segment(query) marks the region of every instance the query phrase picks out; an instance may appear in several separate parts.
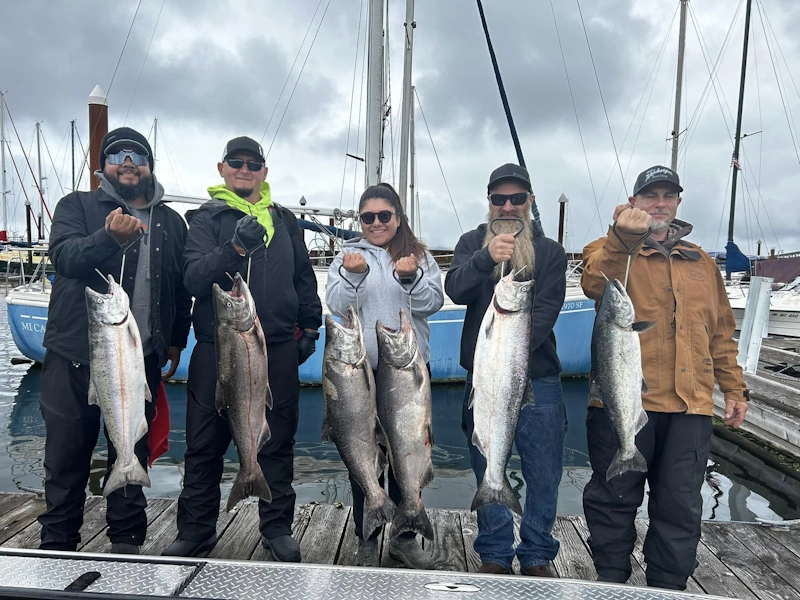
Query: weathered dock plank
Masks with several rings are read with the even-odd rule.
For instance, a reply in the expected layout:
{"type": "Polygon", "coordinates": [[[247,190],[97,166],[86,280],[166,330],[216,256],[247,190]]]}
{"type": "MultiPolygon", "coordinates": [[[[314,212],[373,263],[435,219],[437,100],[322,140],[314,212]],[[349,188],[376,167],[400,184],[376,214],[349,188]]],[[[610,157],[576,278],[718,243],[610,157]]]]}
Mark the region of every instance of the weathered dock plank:
{"type": "Polygon", "coordinates": [[[596,580],[596,574],[591,555],[584,539],[576,526],[581,521],[576,517],[563,517],[557,519],[552,533],[560,543],[560,549],[554,563],[557,574],[563,578],[582,580],[596,580]]]}
{"type": "Polygon", "coordinates": [[[347,523],[350,512],[343,507],[339,508],[334,505],[317,505],[314,510],[305,533],[299,543],[303,562],[315,564],[334,564],[336,560],[347,523]]]}
{"type": "Polygon", "coordinates": [[[208,558],[221,558],[241,560],[249,560],[255,549],[260,544],[261,534],[259,529],[258,508],[257,501],[238,506],[229,526],[224,531],[217,544],[208,554],[208,558]]]}
{"type": "Polygon", "coordinates": [[[464,572],[468,570],[464,549],[463,538],[461,534],[461,523],[458,511],[438,509],[438,510],[427,510],[434,532],[434,541],[430,541],[418,535],[418,540],[422,540],[423,548],[430,552],[432,561],[432,569],[464,572]]]}
{"type": "Polygon", "coordinates": [[[710,523],[704,523],[702,527],[703,542],[713,553],[720,560],[759,598],[766,600],[796,600],[800,597],[800,593],[789,585],[752,552],[734,537],[733,533],[727,529],[727,526],[710,523]]]}
{"type": "Polygon", "coordinates": [[[44,499],[37,498],[33,496],[29,495],[26,501],[16,506],[11,510],[0,517],[0,544],[4,543],[18,533],[30,525],[46,508],[44,499]]]}
{"type": "MultiPolygon", "coordinates": [[[[687,586],[687,592],[750,600],[800,600],[800,531],[779,531],[753,524],[717,522],[704,522],[697,557],[699,564],[687,586]]],[[[354,565],[357,546],[350,506],[309,504],[296,506],[292,530],[302,549],[304,561],[325,564],[354,565]]],[[[423,546],[431,550],[435,569],[476,572],[481,561],[472,548],[477,532],[476,515],[470,511],[429,509],[428,513],[435,531],[435,544],[423,541],[423,546]]],[[[227,513],[222,505],[217,523],[219,542],[209,557],[244,560],[268,560],[272,557],[260,544],[257,502],[244,503],[233,513],[227,513]]],[[[9,548],[38,548],[40,530],[36,517],[44,510],[44,501],[30,494],[0,494],[0,506],[9,508],[0,517],[0,544],[9,548]]],[[[554,527],[554,534],[562,545],[554,564],[557,575],[563,578],[594,580],[596,576],[587,542],[589,529],[581,516],[559,516],[554,527]]],[[[148,535],[141,553],[157,555],[175,538],[176,499],[150,499],[148,503],[148,535]]],[[[106,501],[101,497],[89,497],[86,502],[81,533],[84,552],[106,552],[111,548],[105,533],[106,501]]],[[[647,522],[636,521],[637,539],[633,553],[630,585],[644,585],[643,541],[647,531],[647,522]]],[[[399,567],[388,555],[388,527],[378,535],[383,566],[399,567]]]]}

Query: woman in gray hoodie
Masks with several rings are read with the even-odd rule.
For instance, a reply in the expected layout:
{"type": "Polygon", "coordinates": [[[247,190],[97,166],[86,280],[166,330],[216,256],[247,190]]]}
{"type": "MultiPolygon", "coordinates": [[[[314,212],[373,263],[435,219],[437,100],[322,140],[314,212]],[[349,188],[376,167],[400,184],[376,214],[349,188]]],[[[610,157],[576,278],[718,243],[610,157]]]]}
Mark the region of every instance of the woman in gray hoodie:
{"type": "MultiPolygon", "coordinates": [[[[371,368],[378,367],[378,350],[375,325],[378,320],[386,324],[397,323],[401,307],[408,312],[415,332],[419,351],[425,362],[429,363],[430,354],[428,317],[438,311],[445,302],[439,267],[422,242],[416,238],[409,225],[396,192],[388,183],[369,187],[362,195],[358,206],[363,237],[347,242],[343,251],[336,256],[329,269],[326,290],[326,303],[332,314],[344,314],[349,304],[358,310],[371,368]]],[[[357,566],[379,566],[378,530],[365,542],[361,536],[364,496],[358,484],[350,477],[353,499],[353,514],[359,545],[356,561],[357,566]]],[[[425,568],[430,558],[417,543],[415,532],[405,532],[390,543],[389,555],[412,568],[425,568]]],[[[400,502],[400,492],[390,466],[388,467],[389,495],[396,504],[400,502]]]]}

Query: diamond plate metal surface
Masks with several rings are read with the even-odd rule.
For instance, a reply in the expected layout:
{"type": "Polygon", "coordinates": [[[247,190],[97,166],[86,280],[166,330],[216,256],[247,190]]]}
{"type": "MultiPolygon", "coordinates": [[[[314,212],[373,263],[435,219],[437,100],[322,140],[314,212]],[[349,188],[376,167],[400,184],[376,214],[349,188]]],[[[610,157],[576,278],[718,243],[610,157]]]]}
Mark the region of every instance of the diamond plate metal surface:
{"type": "Polygon", "coordinates": [[[228,600],[341,600],[488,600],[671,600],[709,598],[709,597],[616,585],[516,577],[395,570],[387,570],[316,566],[261,565],[208,563],[182,593],[180,597],[211,597],[228,600]]]}
{"type": "Polygon", "coordinates": [[[101,577],[86,588],[85,592],[98,592],[157,595],[173,595],[196,568],[189,565],[158,564],[139,562],[122,562],[57,558],[45,558],[29,556],[3,556],[0,560],[0,586],[54,590],[62,590],[84,573],[94,571],[101,573],[101,577]]]}

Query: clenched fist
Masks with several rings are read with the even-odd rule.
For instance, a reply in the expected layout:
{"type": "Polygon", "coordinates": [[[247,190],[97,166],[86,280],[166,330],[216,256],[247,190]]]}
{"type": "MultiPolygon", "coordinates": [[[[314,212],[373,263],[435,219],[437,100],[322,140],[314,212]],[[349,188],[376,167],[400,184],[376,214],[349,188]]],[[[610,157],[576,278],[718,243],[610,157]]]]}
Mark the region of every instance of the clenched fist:
{"type": "Polygon", "coordinates": [[[410,256],[399,259],[395,265],[395,269],[399,277],[408,277],[416,275],[418,264],[415,256],[412,252],[410,256]]]}
{"type": "Polygon", "coordinates": [[[502,234],[497,236],[489,243],[488,250],[492,260],[496,263],[501,263],[510,260],[513,254],[515,242],[515,236],[512,234],[502,234]]]}
{"type": "Polygon", "coordinates": [[[633,207],[629,204],[619,205],[615,210],[614,217],[617,231],[633,235],[643,235],[648,232],[651,225],[652,219],[648,213],[640,209],[633,207]]]}
{"type": "Polygon", "coordinates": [[[105,220],[105,227],[107,232],[121,244],[125,243],[132,237],[144,228],[143,222],[131,215],[122,213],[122,208],[118,207],[107,216],[105,220]]]}
{"type": "Polygon", "coordinates": [[[365,273],[367,270],[367,264],[364,256],[359,253],[354,252],[352,253],[348,253],[343,256],[343,266],[345,270],[352,273],[361,274],[365,273]]]}

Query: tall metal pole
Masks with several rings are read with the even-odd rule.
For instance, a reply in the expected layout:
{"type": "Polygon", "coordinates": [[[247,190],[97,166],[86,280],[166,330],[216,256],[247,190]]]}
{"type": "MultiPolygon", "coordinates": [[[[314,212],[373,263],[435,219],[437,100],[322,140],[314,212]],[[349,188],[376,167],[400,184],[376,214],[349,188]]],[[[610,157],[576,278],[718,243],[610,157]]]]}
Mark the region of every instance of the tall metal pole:
{"type": "MultiPolygon", "coordinates": [[[[734,233],[736,190],[737,190],[738,164],[741,136],[745,86],[748,47],[752,0],[747,0],[746,9],[742,65],[741,70],[737,122],[734,143],[731,198],[728,233],[728,243],[733,242],[734,233]]],[[[726,271],[726,279],[730,281],[730,271],[726,271]]]]}
{"type": "Polygon", "coordinates": [[[78,191],[76,189],[76,182],[75,159],[75,121],[74,118],[71,122],[71,151],[72,173],[72,192],[78,191]]]}
{"type": "Polygon", "coordinates": [[[2,196],[2,219],[3,231],[7,237],[8,230],[7,211],[7,199],[6,178],[5,158],[6,144],[4,129],[4,123],[5,107],[4,94],[0,92],[0,182],[0,193],[2,196]]]}
{"type": "Polygon", "coordinates": [[[44,188],[42,172],[41,145],[40,140],[41,136],[40,127],[40,122],[36,122],[35,126],[36,132],[37,159],[38,167],[39,194],[40,198],[40,207],[38,215],[38,238],[43,239],[43,233],[42,229],[43,223],[44,188]]]}
{"type": "Polygon", "coordinates": [[[155,168],[155,162],[157,145],[158,125],[158,120],[155,116],[154,123],[154,137],[152,146],[153,156],[153,164],[155,168]]]}
{"type": "Polygon", "coordinates": [[[401,120],[400,176],[398,191],[403,208],[408,214],[408,172],[409,150],[409,129],[412,100],[412,84],[413,33],[416,26],[414,19],[414,0],[406,0],[406,16],[404,26],[404,55],[403,88],[401,120]]]}
{"type": "Polygon", "coordinates": [[[384,26],[384,0],[370,0],[369,23],[367,77],[367,111],[366,132],[365,187],[378,184],[381,178],[382,128],[382,115],[384,99],[384,43],[383,38],[384,26]]]}
{"type": "Polygon", "coordinates": [[[565,217],[566,207],[568,202],[568,198],[562,193],[558,200],[559,204],[559,219],[558,242],[560,244],[563,246],[565,238],[566,232],[566,215],[565,217]]]}
{"type": "MultiPolygon", "coordinates": [[[[408,207],[407,213],[410,226],[415,235],[418,233],[416,227],[416,218],[415,193],[416,184],[415,161],[415,137],[414,114],[414,99],[415,88],[413,85],[410,89],[411,102],[409,120],[410,161],[410,166],[409,193],[406,203],[408,207]]],[[[404,199],[401,194],[401,201],[404,199]]]]}
{"type": "Polygon", "coordinates": [[[672,170],[677,172],[680,128],[681,102],[684,64],[686,29],[687,9],[688,0],[681,0],[679,39],[676,80],[675,108],[674,115],[674,125],[672,135],[672,159],[671,166],[672,170]]]}

